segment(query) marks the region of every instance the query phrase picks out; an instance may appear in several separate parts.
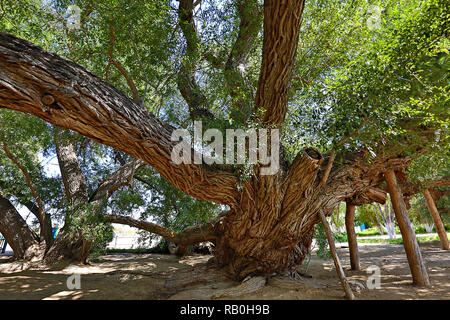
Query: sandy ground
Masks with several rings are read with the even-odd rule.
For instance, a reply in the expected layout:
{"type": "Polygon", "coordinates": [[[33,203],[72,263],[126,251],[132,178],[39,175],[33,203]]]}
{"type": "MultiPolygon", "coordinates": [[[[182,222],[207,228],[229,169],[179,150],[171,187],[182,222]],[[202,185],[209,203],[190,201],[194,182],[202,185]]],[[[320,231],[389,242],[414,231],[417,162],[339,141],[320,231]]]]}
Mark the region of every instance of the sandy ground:
{"type": "MultiPolygon", "coordinates": [[[[219,276],[207,263],[211,256],[199,255],[189,256],[182,259],[169,255],[150,255],[116,254],[103,256],[88,266],[71,265],[59,271],[37,270],[13,270],[21,266],[16,263],[0,263],[0,299],[144,299],[203,299],[214,296],[224,299],[286,300],[303,299],[344,299],[344,294],[337,276],[332,260],[321,260],[313,253],[308,265],[302,266],[299,270],[313,276],[295,280],[281,276],[271,277],[263,288],[255,292],[238,296],[223,297],[214,294],[224,289],[234,287],[239,284],[219,276]],[[80,274],[81,289],[77,290],[69,290],[67,286],[67,278],[74,274],[80,274]],[[178,274],[183,274],[192,280],[188,283],[181,282],[177,285],[178,274]]],[[[438,242],[420,244],[432,284],[431,288],[417,288],[413,286],[405,253],[402,245],[384,244],[360,244],[361,271],[351,271],[349,267],[349,256],[348,249],[344,247],[337,250],[349,280],[359,282],[360,286],[354,286],[357,299],[450,299],[450,252],[441,250],[438,242]],[[381,289],[367,289],[367,280],[372,274],[367,272],[368,266],[376,266],[380,268],[381,278],[381,289]]]]}

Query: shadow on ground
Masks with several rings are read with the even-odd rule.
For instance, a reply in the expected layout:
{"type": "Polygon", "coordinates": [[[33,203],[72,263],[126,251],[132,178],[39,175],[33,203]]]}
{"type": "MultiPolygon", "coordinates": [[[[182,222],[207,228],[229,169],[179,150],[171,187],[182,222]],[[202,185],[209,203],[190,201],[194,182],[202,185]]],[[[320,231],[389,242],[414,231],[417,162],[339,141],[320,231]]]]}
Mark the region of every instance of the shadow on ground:
{"type": "MultiPolygon", "coordinates": [[[[211,256],[195,255],[179,259],[175,256],[152,254],[141,255],[127,254],[104,255],[89,265],[71,265],[61,270],[20,270],[20,265],[16,263],[0,263],[0,299],[132,299],[136,300],[147,299],[201,299],[210,298],[219,292],[239,284],[228,279],[214,267],[207,263],[211,256]],[[74,274],[80,274],[80,289],[68,290],[67,279],[74,274]]],[[[450,252],[441,250],[438,242],[420,244],[432,285],[428,288],[418,288],[413,286],[405,253],[402,245],[385,244],[369,245],[360,244],[361,271],[351,271],[349,267],[349,258],[348,247],[337,250],[349,280],[360,283],[361,288],[356,294],[357,299],[450,299],[450,252]],[[380,267],[381,277],[381,288],[371,290],[367,289],[366,282],[371,274],[366,271],[371,266],[380,267]]],[[[251,293],[230,297],[220,297],[226,299],[273,299],[344,299],[344,294],[337,277],[332,260],[322,260],[313,254],[308,265],[301,268],[313,277],[296,280],[282,276],[271,277],[263,288],[251,293]]]]}

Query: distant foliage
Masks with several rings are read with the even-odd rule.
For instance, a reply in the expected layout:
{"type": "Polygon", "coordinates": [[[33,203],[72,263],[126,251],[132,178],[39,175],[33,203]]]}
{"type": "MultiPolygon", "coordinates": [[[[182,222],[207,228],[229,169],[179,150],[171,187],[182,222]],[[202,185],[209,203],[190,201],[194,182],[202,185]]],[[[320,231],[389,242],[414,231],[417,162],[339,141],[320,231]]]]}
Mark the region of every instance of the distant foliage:
{"type": "Polygon", "coordinates": [[[332,257],[330,252],[327,238],[324,227],[322,223],[318,223],[314,228],[314,232],[313,236],[317,243],[318,248],[317,252],[317,256],[322,259],[328,259],[332,257]]]}

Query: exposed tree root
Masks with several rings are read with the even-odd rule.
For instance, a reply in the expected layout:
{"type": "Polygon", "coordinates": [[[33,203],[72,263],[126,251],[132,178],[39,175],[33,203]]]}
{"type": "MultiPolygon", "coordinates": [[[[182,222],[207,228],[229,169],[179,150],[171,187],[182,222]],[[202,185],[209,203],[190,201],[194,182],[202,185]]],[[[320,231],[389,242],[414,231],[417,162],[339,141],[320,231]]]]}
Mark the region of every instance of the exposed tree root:
{"type": "Polygon", "coordinates": [[[241,296],[245,294],[249,294],[259,290],[264,287],[267,282],[267,277],[257,276],[255,277],[251,277],[244,279],[241,284],[235,287],[223,289],[219,291],[210,298],[215,299],[227,297],[232,297],[241,296]]]}
{"type": "Polygon", "coordinates": [[[367,288],[363,283],[358,281],[352,280],[348,280],[349,285],[351,286],[353,291],[357,293],[359,293],[363,290],[366,290],[367,288]]]}
{"type": "Polygon", "coordinates": [[[312,278],[312,275],[307,274],[296,270],[297,271],[289,272],[286,275],[290,277],[291,279],[296,280],[302,280],[304,278],[312,278]]]}

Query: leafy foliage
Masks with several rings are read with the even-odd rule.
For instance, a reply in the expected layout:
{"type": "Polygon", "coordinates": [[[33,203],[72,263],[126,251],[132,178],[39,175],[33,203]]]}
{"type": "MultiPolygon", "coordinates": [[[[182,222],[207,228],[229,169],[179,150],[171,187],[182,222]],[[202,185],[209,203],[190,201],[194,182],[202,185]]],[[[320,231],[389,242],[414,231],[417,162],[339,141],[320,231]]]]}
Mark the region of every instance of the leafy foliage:
{"type": "Polygon", "coordinates": [[[298,141],[298,145],[314,144],[323,150],[338,146],[341,141],[347,139],[341,148],[366,147],[373,153],[379,148],[384,152],[410,152],[419,146],[448,145],[448,39],[448,5],[441,1],[379,1],[369,3],[383,9],[379,28],[371,29],[367,23],[368,2],[362,1],[337,3],[333,1],[326,2],[316,1],[310,7],[310,16],[321,15],[323,21],[309,25],[306,21],[305,44],[311,51],[310,56],[301,55],[302,59],[312,58],[321,62],[314,65],[315,77],[310,77],[310,64],[300,63],[299,75],[310,85],[301,87],[295,97],[286,135],[298,141]],[[424,133],[436,134],[436,139],[429,144],[424,133]],[[394,150],[386,150],[387,141],[396,141],[394,150]],[[329,39],[336,43],[328,43],[329,39]]]}
{"type": "Polygon", "coordinates": [[[331,252],[328,247],[328,242],[324,227],[322,223],[320,223],[314,226],[314,232],[313,236],[317,243],[318,248],[317,252],[317,256],[322,259],[328,259],[332,257],[331,252]]]}
{"type": "Polygon", "coordinates": [[[104,205],[92,204],[84,204],[86,205],[81,205],[74,208],[70,206],[66,206],[67,214],[66,222],[73,234],[80,235],[85,243],[86,249],[94,257],[105,250],[107,246],[113,239],[113,230],[111,224],[104,219],[103,215],[104,205]]]}

